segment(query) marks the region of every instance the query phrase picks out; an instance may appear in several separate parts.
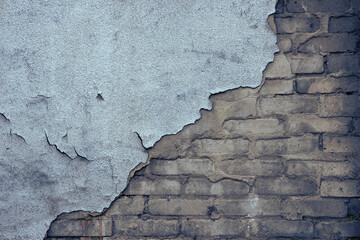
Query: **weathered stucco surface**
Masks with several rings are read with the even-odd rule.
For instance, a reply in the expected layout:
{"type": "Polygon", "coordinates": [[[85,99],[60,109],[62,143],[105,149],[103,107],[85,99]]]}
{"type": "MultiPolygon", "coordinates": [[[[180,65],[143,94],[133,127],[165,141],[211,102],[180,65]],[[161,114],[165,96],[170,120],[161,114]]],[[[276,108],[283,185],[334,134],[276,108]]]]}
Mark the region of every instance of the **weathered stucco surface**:
{"type": "Polygon", "coordinates": [[[143,149],[139,135],[145,147],[150,147],[164,135],[175,133],[184,126],[199,118],[199,108],[211,108],[208,98],[210,94],[241,86],[258,86],[262,79],[262,72],[277,50],[275,36],[265,19],[274,11],[275,0],[244,1],[207,1],[203,0],[185,1],[170,0],[166,1],[144,0],[129,1],[111,0],[50,1],[44,0],[2,0],[0,8],[0,111],[1,115],[0,182],[1,189],[0,202],[0,239],[41,239],[50,223],[59,213],[78,209],[100,211],[110,203],[125,187],[130,170],[147,159],[147,152],[143,149]]]}

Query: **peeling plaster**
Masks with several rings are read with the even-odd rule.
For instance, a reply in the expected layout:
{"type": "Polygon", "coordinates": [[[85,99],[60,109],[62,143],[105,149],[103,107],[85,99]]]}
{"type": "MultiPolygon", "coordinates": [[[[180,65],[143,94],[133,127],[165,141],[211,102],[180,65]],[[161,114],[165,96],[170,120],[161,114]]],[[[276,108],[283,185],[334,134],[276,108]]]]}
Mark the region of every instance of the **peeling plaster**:
{"type": "Polygon", "coordinates": [[[126,186],[128,174],[136,165],[147,160],[147,153],[145,148],[149,148],[164,135],[178,132],[185,125],[193,122],[200,117],[199,108],[211,109],[209,95],[241,86],[258,86],[262,79],[262,72],[277,50],[275,36],[265,20],[275,9],[275,0],[244,1],[208,1],[204,0],[184,1],[170,0],[166,1],[144,0],[129,1],[107,0],[64,0],[60,1],[36,0],[9,0],[0,2],[0,57],[0,102],[1,150],[0,173],[1,179],[0,214],[1,218],[0,239],[41,239],[52,220],[60,213],[76,210],[102,211],[126,186]]]}

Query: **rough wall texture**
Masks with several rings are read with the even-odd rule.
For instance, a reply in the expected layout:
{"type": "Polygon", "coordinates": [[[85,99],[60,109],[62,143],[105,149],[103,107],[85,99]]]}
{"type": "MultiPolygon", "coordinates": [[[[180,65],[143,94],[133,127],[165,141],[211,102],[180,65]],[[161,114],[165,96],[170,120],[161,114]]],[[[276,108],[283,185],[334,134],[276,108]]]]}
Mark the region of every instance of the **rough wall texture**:
{"type": "Polygon", "coordinates": [[[210,94],[243,86],[257,86],[261,83],[262,71],[278,49],[276,45],[276,37],[266,21],[268,15],[274,12],[276,0],[224,0],[220,1],[194,0],[188,1],[166,0],[0,0],[0,219],[8,219],[0,222],[0,239],[41,239],[51,223],[60,213],[77,210],[102,211],[125,189],[130,171],[140,163],[148,160],[148,154],[143,147],[150,147],[164,135],[177,132],[200,117],[199,108],[211,108],[210,94]]]}
{"type": "Polygon", "coordinates": [[[151,158],[149,165],[136,172],[125,191],[112,204],[109,209],[100,215],[94,213],[76,212],[59,216],[47,232],[47,239],[147,239],[247,239],[251,238],[274,239],[346,239],[360,237],[360,141],[359,58],[358,46],[360,21],[359,16],[359,0],[288,0],[279,2],[274,17],[280,51],[264,73],[265,80],[260,88],[242,88],[211,96],[214,108],[210,111],[202,111],[202,118],[194,124],[187,126],[178,134],[164,137],[149,151],[151,158]]]}

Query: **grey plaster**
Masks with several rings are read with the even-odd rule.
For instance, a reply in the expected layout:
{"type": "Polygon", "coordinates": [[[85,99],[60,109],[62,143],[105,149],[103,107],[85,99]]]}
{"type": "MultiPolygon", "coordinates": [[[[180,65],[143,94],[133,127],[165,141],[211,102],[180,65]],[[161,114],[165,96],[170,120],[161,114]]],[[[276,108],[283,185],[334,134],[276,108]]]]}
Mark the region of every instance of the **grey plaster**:
{"type": "Polygon", "coordinates": [[[83,210],[102,211],[125,187],[130,170],[148,158],[137,134],[142,138],[144,147],[150,147],[164,135],[178,132],[184,125],[194,122],[199,116],[199,108],[212,108],[208,98],[210,94],[242,86],[258,86],[262,79],[262,72],[277,50],[275,36],[266,22],[267,16],[274,11],[275,0],[224,0],[220,1],[200,0],[76,0],[0,0],[0,124],[1,128],[0,167],[1,186],[0,205],[0,239],[42,239],[51,221],[63,211],[83,210]]]}

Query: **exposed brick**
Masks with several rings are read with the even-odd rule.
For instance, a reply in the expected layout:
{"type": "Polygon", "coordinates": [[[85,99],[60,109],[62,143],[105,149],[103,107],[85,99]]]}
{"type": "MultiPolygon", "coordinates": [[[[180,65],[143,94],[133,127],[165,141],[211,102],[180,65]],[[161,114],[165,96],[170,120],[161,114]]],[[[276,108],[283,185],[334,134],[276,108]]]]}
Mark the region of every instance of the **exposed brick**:
{"type": "Polygon", "coordinates": [[[296,82],[296,92],[301,93],[327,93],[344,92],[342,93],[351,92],[358,92],[360,84],[359,82],[359,78],[355,77],[345,77],[341,78],[298,78],[296,82]]]}
{"type": "Polygon", "coordinates": [[[308,180],[289,179],[287,178],[281,179],[283,178],[260,178],[256,179],[255,186],[255,193],[261,195],[313,195],[316,193],[317,187],[316,183],[314,181],[308,180]]]}
{"type": "Polygon", "coordinates": [[[219,169],[225,173],[230,175],[251,176],[277,176],[281,174],[282,172],[283,164],[280,162],[263,161],[263,162],[259,161],[239,160],[224,160],[226,161],[221,161],[219,165],[219,169]]]}
{"type": "Polygon", "coordinates": [[[352,16],[350,17],[331,17],[329,20],[329,32],[333,33],[340,32],[351,32],[356,30],[360,28],[360,20],[358,16],[352,16]]]}
{"type": "Polygon", "coordinates": [[[292,73],[322,73],[324,70],[323,56],[315,55],[310,56],[306,55],[307,56],[303,55],[304,56],[295,56],[291,57],[291,65],[292,73]]]}
{"type": "Polygon", "coordinates": [[[358,180],[354,180],[338,181],[323,180],[321,184],[321,189],[320,187],[321,192],[321,196],[326,197],[360,197],[360,183],[358,180]]]}
{"type": "Polygon", "coordinates": [[[261,219],[256,221],[257,227],[253,229],[255,236],[264,237],[264,236],[271,237],[309,237],[313,236],[313,223],[306,221],[299,221],[277,220],[273,219],[265,220],[261,219]]]}
{"type": "Polygon", "coordinates": [[[229,200],[220,200],[216,203],[217,209],[219,213],[228,216],[272,216],[281,215],[280,200],[276,200],[272,199],[271,200],[265,199],[260,199],[257,197],[245,199],[229,200]]]}
{"type": "Polygon", "coordinates": [[[316,113],[318,110],[318,98],[311,96],[277,96],[270,98],[260,98],[258,102],[259,113],[264,115],[279,114],[283,114],[306,113],[316,113]]]}
{"type": "Polygon", "coordinates": [[[358,17],[360,14],[360,1],[358,0],[352,0],[352,12],[356,14],[357,14],[358,17]]]}
{"type": "Polygon", "coordinates": [[[185,184],[185,194],[197,195],[222,196],[246,196],[249,192],[249,186],[245,182],[230,180],[228,179],[222,180],[216,183],[213,183],[208,180],[204,178],[196,179],[192,178],[185,184]]]}
{"type": "Polygon", "coordinates": [[[289,128],[288,129],[289,133],[321,133],[325,132],[330,133],[346,133],[350,130],[351,118],[320,118],[315,116],[307,115],[294,115],[289,117],[288,124],[289,128]]]}
{"type": "Polygon", "coordinates": [[[289,0],[287,4],[287,10],[290,12],[300,13],[305,12],[343,12],[351,9],[351,1],[349,0],[315,0],[317,1],[311,0],[289,0]]]}
{"type": "Polygon", "coordinates": [[[360,152],[360,137],[344,136],[340,137],[334,136],[324,136],[323,141],[323,148],[325,152],[360,152]]]}
{"type": "Polygon", "coordinates": [[[291,161],[287,163],[286,174],[293,176],[319,176],[328,177],[332,176],[337,177],[354,177],[356,173],[353,165],[348,162],[334,162],[312,161],[291,161]]]}
{"type": "Polygon", "coordinates": [[[213,108],[216,114],[220,116],[226,116],[230,118],[245,118],[256,115],[256,101],[257,99],[253,97],[248,97],[241,100],[229,103],[229,102],[219,100],[214,102],[214,106],[213,108]]]}
{"type": "Polygon", "coordinates": [[[231,120],[225,121],[224,126],[223,124],[224,129],[233,134],[248,135],[259,135],[263,136],[266,135],[281,134],[284,130],[284,124],[277,119],[273,118],[265,119],[263,118],[261,119],[236,120],[231,120]]]}
{"type": "Polygon", "coordinates": [[[282,139],[260,140],[257,141],[255,147],[258,153],[262,155],[281,155],[286,154],[307,153],[312,152],[318,149],[318,137],[312,136],[305,136],[303,137],[294,137],[282,139]]]}
{"type": "Polygon", "coordinates": [[[248,152],[249,148],[249,141],[245,139],[224,139],[220,140],[206,139],[198,139],[200,140],[195,140],[192,144],[192,148],[196,155],[201,156],[234,156],[244,154],[248,152]]]}
{"type": "Polygon", "coordinates": [[[289,94],[293,93],[293,81],[289,80],[267,80],[261,88],[260,94],[261,93],[262,95],[273,94],[271,95],[278,94],[289,94]]]}
{"type": "Polygon", "coordinates": [[[289,36],[282,35],[278,35],[277,37],[278,41],[277,44],[279,48],[282,52],[286,53],[290,52],[292,47],[292,43],[291,38],[287,37],[289,36]]]}
{"type": "MultiPolygon", "coordinates": [[[[124,236],[121,234],[116,234],[111,237],[105,237],[99,240],[159,240],[159,238],[157,237],[149,237],[131,236],[124,236]]],[[[193,238],[187,238],[181,235],[177,237],[164,238],[160,238],[163,239],[180,240],[193,240],[193,238]]],[[[75,239],[62,239],[65,240],[75,240],[75,239]]],[[[81,239],[77,239],[76,240],[80,240],[81,239]]],[[[98,239],[93,239],[96,240],[98,239]]],[[[81,240],[83,240],[82,238],[81,240]]],[[[201,240],[200,238],[199,240],[201,240]]]]}
{"type": "Polygon", "coordinates": [[[153,180],[147,179],[143,177],[133,177],[129,183],[129,185],[125,191],[126,196],[127,195],[178,195],[180,192],[180,188],[181,186],[179,181],[159,178],[155,180],[153,180]]]}
{"type": "Polygon", "coordinates": [[[112,224],[111,220],[103,219],[100,220],[94,219],[91,220],[63,220],[57,221],[52,223],[47,233],[49,237],[80,237],[87,236],[85,237],[96,236],[112,236],[112,224]]]}
{"type": "Polygon", "coordinates": [[[314,32],[319,29],[320,25],[320,24],[319,20],[315,17],[311,16],[297,16],[295,17],[275,18],[275,22],[277,30],[277,33],[303,33],[314,32]]]}
{"type": "Polygon", "coordinates": [[[349,72],[354,72],[359,70],[360,63],[359,60],[360,55],[358,54],[354,55],[350,54],[329,54],[327,64],[329,72],[333,73],[336,72],[342,71],[349,72]]]}
{"type": "Polygon", "coordinates": [[[331,199],[311,200],[294,200],[290,199],[286,200],[282,203],[283,214],[286,218],[293,219],[303,219],[304,216],[309,217],[338,217],[338,218],[346,216],[348,211],[344,200],[331,199]]]}
{"type": "Polygon", "coordinates": [[[320,115],[323,116],[349,116],[351,117],[356,116],[360,116],[360,97],[356,95],[346,95],[340,94],[338,95],[326,96],[322,96],[320,99],[320,110],[321,108],[320,115]]]}
{"type": "Polygon", "coordinates": [[[185,159],[180,159],[167,161],[163,160],[151,160],[151,164],[149,165],[151,173],[157,175],[179,175],[186,174],[199,175],[203,175],[209,172],[213,171],[214,166],[212,161],[209,159],[197,159],[187,158],[185,159]]]}
{"type": "Polygon", "coordinates": [[[359,38],[358,36],[354,35],[342,34],[338,34],[340,35],[333,35],[326,37],[318,37],[310,39],[299,47],[299,51],[305,53],[327,53],[338,52],[355,51],[357,42],[358,42],[359,38]]]}
{"type": "Polygon", "coordinates": [[[142,213],[144,209],[144,197],[140,196],[128,197],[130,196],[122,196],[116,200],[110,207],[107,211],[105,215],[137,215],[142,213]]]}
{"type": "Polygon", "coordinates": [[[360,119],[355,119],[354,122],[354,132],[359,135],[360,133],[360,119]]]}
{"type": "Polygon", "coordinates": [[[360,235],[360,222],[358,221],[351,221],[349,222],[323,222],[316,224],[315,229],[316,227],[316,235],[322,239],[338,239],[346,237],[359,237],[360,235]]]}
{"type": "Polygon", "coordinates": [[[149,213],[153,215],[186,215],[190,216],[203,215],[207,215],[208,211],[208,208],[212,206],[212,200],[208,200],[204,199],[205,200],[183,199],[184,198],[178,199],[171,198],[163,199],[152,199],[151,197],[148,203],[149,209],[149,213]]]}
{"type": "Polygon", "coordinates": [[[273,62],[269,63],[264,72],[264,76],[266,79],[283,78],[290,78],[294,76],[294,75],[291,70],[290,61],[284,54],[275,54],[273,62]]]}
{"type": "Polygon", "coordinates": [[[356,198],[358,199],[351,199],[348,206],[349,210],[349,215],[354,218],[360,219],[360,198],[356,198]]]}
{"type": "Polygon", "coordinates": [[[228,236],[245,236],[245,232],[248,225],[245,221],[233,220],[223,220],[223,219],[212,221],[214,220],[204,220],[198,219],[200,220],[186,220],[182,222],[182,232],[185,236],[197,238],[198,236],[203,237],[228,236]]]}
{"type": "Polygon", "coordinates": [[[180,228],[179,224],[177,220],[169,220],[149,219],[145,220],[140,218],[129,218],[121,217],[123,218],[118,218],[114,220],[114,233],[117,234],[144,237],[150,236],[155,237],[165,237],[176,236],[180,232],[180,228]]]}

